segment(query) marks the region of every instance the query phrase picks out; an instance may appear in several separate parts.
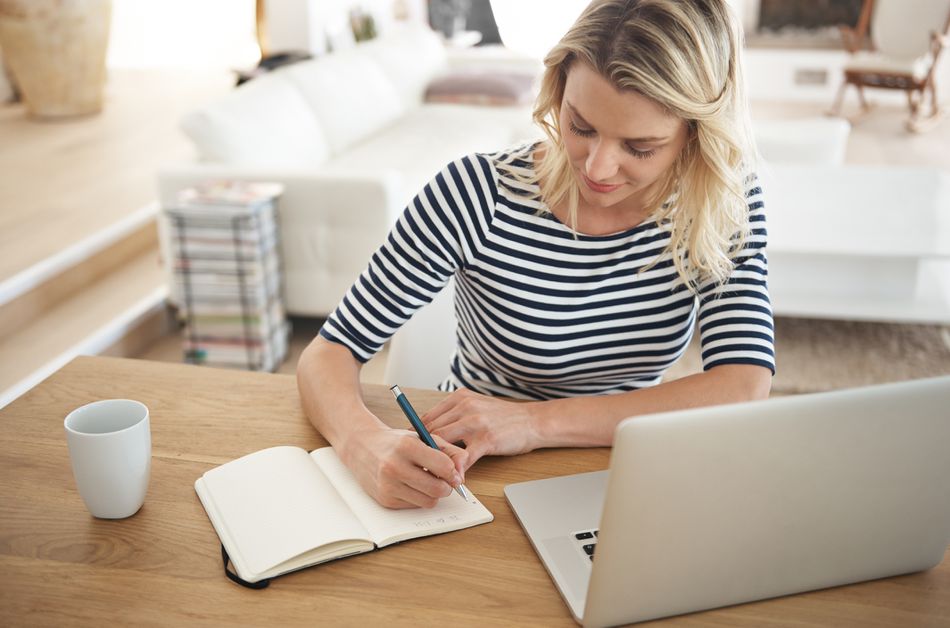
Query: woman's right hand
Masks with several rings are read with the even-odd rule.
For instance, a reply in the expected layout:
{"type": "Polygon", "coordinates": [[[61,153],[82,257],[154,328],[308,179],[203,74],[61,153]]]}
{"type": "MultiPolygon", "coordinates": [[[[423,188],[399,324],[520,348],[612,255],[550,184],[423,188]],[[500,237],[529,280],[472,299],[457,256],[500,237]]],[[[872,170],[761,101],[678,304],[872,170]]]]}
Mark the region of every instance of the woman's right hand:
{"type": "Polygon", "coordinates": [[[467,459],[466,451],[434,435],[441,452],[429,447],[422,442],[413,431],[375,427],[350,433],[346,438],[342,448],[343,463],[355,474],[357,480],[367,493],[384,507],[393,508],[434,507],[440,498],[448,496],[454,487],[463,483],[467,459]]]}
{"type": "Polygon", "coordinates": [[[468,452],[433,436],[441,451],[426,446],[413,431],[391,429],[368,409],[363,402],[359,378],[361,365],[346,347],[318,336],[304,351],[298,361],[297,379],[302,407],[314,426],[332,446],[366,492],[380,504],[390,508],[432,507],[462,481],[468,461],[468,452]]]}

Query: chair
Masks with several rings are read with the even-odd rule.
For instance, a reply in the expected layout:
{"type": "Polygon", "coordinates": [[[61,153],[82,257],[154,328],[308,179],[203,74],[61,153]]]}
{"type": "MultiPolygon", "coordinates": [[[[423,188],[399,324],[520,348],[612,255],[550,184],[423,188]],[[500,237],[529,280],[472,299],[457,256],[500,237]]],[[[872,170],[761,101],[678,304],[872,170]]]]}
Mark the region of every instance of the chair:
{"type": "Polygon", "coordinates": [[[456,348],[456,332],[457,324],[454,307],[454,278],[434,297],[432,302],[421,308],[398,330],[390,341],[383,380],[389,385],[398,384],[403,387],[434,389],[449,374],[451,358],[456,348]]]}
{"type": "Polygon", "coordinates": [[[937,119],[940,113],[934,80],[934,71],[943,48],[950,43],[950,0],[864,0],[858,22],[855,28],[841,27],[845,48],[852,54],[844,66],[844,78],[831,111],[832,115],[839,115],[847,85],[854,85],[858,92],[863,113],[869,108],[864,94],[864,87],[905,90],[910,110],[907,126],[910,131],[920,131],[937,119]],[[929,111],[923,116],[924,101],[928,91],[930,99],[929,111]]]}

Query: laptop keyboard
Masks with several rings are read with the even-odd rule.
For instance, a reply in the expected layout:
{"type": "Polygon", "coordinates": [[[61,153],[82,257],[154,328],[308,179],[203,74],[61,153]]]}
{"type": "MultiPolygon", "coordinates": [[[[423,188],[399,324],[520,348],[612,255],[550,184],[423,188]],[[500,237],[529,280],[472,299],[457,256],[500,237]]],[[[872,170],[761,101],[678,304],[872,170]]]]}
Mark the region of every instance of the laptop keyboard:
{"type": "Polygon", "coordinates": [[[599,529],[593,529],[591,530],[580,531],[573,534],[574,541],[589,559],[591,561],[593,560],[599,529]]]}

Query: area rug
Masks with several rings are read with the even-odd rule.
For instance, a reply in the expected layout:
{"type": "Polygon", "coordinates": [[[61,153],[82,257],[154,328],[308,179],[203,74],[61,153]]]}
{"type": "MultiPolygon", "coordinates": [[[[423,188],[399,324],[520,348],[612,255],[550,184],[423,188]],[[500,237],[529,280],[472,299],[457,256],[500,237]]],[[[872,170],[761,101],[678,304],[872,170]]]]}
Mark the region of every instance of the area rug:
{"type": "MultiPolygon", "coordinates": [[[[779,317],[775,322],[776,357],[777,369],[772,388],[773,395],[796,394],[822,391],[945,375],[950,375],[950,325],[900,324],[823,320],[779,317]]],[[[667,380],[702,370],[698,343],[694,340],[686,354],[667,374],[667,380]]]]}

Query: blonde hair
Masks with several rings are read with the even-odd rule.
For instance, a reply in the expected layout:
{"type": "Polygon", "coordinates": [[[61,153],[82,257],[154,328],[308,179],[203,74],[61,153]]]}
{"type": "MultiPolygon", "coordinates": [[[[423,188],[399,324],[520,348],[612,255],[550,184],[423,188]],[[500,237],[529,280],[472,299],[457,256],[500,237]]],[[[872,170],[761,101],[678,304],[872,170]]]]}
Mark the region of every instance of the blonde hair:
{"type": "Polygon", "coordinates": [[[740,66],[740,36],[724,0],[594,0],[544,60],[545,68],[533,116],[550,141],[531,179],[546,182],[540,198],[550,207],[566,204],[570,227],[576,231],[579,194],[564,146],[559,121],[567,73],[573,62],[583,61],[620,90],[629,90],[645,96],[688,124],[690,137],[674,164],[660,177],[646,209],[671,235],[668,248],[681,281],[694,291],[703,280],[724,281],[732,269],[733,258],[750,233],[744,181],[756,154],[749,127],[740,66]]]}

